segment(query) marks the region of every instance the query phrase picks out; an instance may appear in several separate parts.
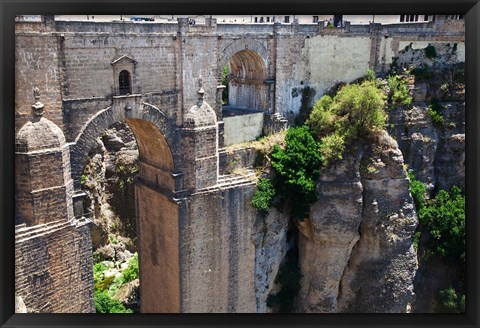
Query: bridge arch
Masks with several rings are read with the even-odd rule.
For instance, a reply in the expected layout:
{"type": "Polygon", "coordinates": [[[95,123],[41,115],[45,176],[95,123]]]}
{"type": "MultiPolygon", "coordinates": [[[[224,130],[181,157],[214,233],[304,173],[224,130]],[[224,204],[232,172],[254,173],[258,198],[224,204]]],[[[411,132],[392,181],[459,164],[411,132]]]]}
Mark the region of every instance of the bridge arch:
{"type": "MultiPolygon", "coordinates": [[[[178,202],[173,197],[176,190],[174,173],[179,164],[174,155],[179,136],[172,122],[156,107],[147,103],[125,104],[126,99],[134,99],[134,97],[122,97],[119,105],[117,98],[112,106],[99,112],[88,121],[76,139],[71,151],[72,175],[77,195],[81,188],[80,181],[82,172],[86,162],[86,157],[91,149],[95,146],[97,138],[106,130],[116,122],[125,121],[132,131],[137,143],[139,151],[139,173],[134,183],[135,193],[135,205],[137,228],[137,247],[139,255],[140,277],[141,313],[180,312],[179,210],[178,202]]],[[[75,207],[81,207],[81,198],[77,200],[80,204],[75,207]]]]}
{"type": "Polygon", "coordinates": [[[142,161],[173,173],[179,165],[178,160],[175,155],[175,147],[169,146],[178,144],[179,137],[175,124],[168,119],[163,112],[154,106],[143,102],[140,109],[129,109],[133,112],[130,114],[120,106],[112,106],[98,112],[88,121],[77,136],[71,149],[72,177],[74,181],[74,187],[76,191],[81,190],[80,180],[82,173],[89,151],[95,146],[97,138],[107,129],[116,122],[125,121],[130,127],[134,133],[139,148],[140,158],[142,161]],[[147,140],[147,136],[156,137],[151,139],[147,140]]]}
{"type": "Polygon", "coordinates": [[[271,108],[270,99],[269,65],[268,57],[268,51],[264,45],[259,41],[248,39],[235,41],[223,49],[221,63],[222,72],[226,64],[229,72],[228,99],[228,105],[234,108],[261,110],[265,111],[271,108]]]}

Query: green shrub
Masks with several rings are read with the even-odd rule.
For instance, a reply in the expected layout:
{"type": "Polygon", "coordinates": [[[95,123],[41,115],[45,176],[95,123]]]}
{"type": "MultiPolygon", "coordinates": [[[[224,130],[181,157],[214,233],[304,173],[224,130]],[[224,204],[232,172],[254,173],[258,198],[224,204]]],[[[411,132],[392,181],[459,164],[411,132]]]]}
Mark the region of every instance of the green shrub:
{"type": "Polygon", "coordinates": [[[105,277],[104,273],[108,268],[103,262],[95,263],[93,267],[94,275],[94,288],[96,309],[97,313],[133,313],[132,309],[126,309],[124,305],[119,301],[112,298],[118,291],[122,285],[134,279],[138,278],[138,256],[136,252],[133,258],[129,261],[129,265],[120,276],[113,276],[105,277]]]}
{"type": "Polygon", "coordinates": [[[129,260],[127,268],[123,270],[122,274],[124,283],[127,283],[134,280],[139,278],[139,268],[138,257],[138,253],[136,252],[133,257],[129,260]]]}
{"type": "Polygon", "coordinates": [[[97,313],[133,313],[133,310],[125,308],[125,306],[119,301],[114,299],[105,291],[101,292],[95,293],[95,305],[97,313]]]}
{"type": "Polygon", "coordinates": [[[338,133],[333,133],[321,139],[320,142],[319,148],[323,161],[323,166],[326,167],[336,160],[342,160],[342,155],[345,150],[345,136],[343,136],[338,133]]]}
{"type": "Polygon", "coordinates": [[[454,288],[450,287],[450,288],[442,290],[438,292],[438,296],[439,302],[436,310],[441,313],[465,313],[465,294],[456,291],[454,288]]]}
{"type": "Polygon", "coordinates": [[[386,97],[382,90],[379,89],[374,81],[365,81],[360,84],[349,84],[342,86],[334,97],[326,96],[322,97],[315,105],[309,118],[306,123],[312,131],[319,139],[332,133],[338,133],[338,136],[342,136],[350,138],[370,136],[382,130],[385,126],[387,116],[384,110],[386,97]]]}
{"type": "Polygon", "coordinates": [[[436,58],[437,56],[436,48],[432,45],[430,44],[423,50],[425,50],[425,54],[427,58],[436,58]]]}
{"type": "Polygon", "coordinates": [[[332,112],[331,107],[333,100],[330,96],[326,95],[318,100],[314,106],[310,115],[306,122],[312,132],[319,138],[334,132],[335,130],[335,122],[337,119],[336,114],[332,112]]]}
{"type": "Polygon", "coordinates": [[[114,279],[114,277],[105,277],[103,273],[103,272],[109,268],[106,265],[101,262],[99,263],[95,263],[93,267],[94,277],[94,285],[95,291],[102,291],[107,290],[109,286],[110,286],[114,279]]]}
{"type": "Polygon", "coordinates": [[[397,105],[409,106],[412,101],[412,97],[410,96],[405,77],[398,75],[389,75],[387,78],[387,84],[390,90],[389,99],[390,108],[397,105]]]}
{"type": "Polygon", "coordinates": [[[258,182],[256,191],[253,196],[251,202],[253,206],[266,215],[268,213],[271,206],[274,198],[276,194],[275,189],[271,180],[267,178],[261,178],[258,182]]]}
{"type": "Polygon", "coordinates": [[[353,137],[366,137],[375,134],[384,129],[387,117],[384,110],[386,97],[384,93],[378,88],[374,82],[370,81],[366,81],[361,84],[352,84],[342,87],[334,98],[330,109],[337,115],[346,119],[338,121],[337,127],[340,129],[340,133],[350,131],[354,131],[353,137]]]}
{"type": "Polygon", "coordinates": [[[436,196],[419,209],[418,214],[419,220],[428,230],[433,238],[430,246],[433,251],[448,260],[459,265],[463,268],[465,265],[465,198],[460,188],[453,186],[450,191],[440,190],[436,196]]]}
{"type": "Polygon", "coordinates": [[[318,144],[306,126],[288,129],[285,139],[286,146],[284,150],[277,145],[274,146],[271,154],[272,162],[272,166],[277,173],[276,180],[277,192],[290,204],[290,213],[294,219],[303,220],[308,212],[309,204],[317,200],[316,181],[320,172],[321,162],[321,157],[318,151],[318,144]]]}
{"type": "Polygon", "coordinates": [[[229,67],[227,63],[222,70],[221,82],[225,87],[222,92],[222,104],[228,104],[229,99],[229,76],[230,72],[229,71],[229,67]]]}
{"type": "Polygon", "coordinates": [[[415,203],[417,210],[424,206],[425,202],[426,192],[426,188],[425,184],[415,178],[412,170],[408,170],[407,174],[410,180],[410,192],[415,203]]]}
{"type": "Polygon", "coordinates": [[[376,75],[375,71],[371,68],[370,67],[367,71],[366,75],[365,75],[364,79],[368,81],[374,81],[376,79],[376,75]]]}
{"type": "Polygon", "coordinates": [[[442,128],[445,126],[445,119],[443,113],[441,112],[443,108],[438,102],[434,101],[432,101],[428,107],[427,112],[427,113],[431,118],[433,122],[437,127],[442,128]]]}

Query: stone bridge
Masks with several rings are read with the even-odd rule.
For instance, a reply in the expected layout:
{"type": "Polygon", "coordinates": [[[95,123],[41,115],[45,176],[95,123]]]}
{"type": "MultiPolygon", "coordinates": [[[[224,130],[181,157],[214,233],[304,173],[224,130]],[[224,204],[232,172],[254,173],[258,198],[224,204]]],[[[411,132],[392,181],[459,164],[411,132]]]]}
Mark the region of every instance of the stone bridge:
{"type": "Polygon", "coordinates": [[[430,43],[457,43],[457,56],[464,56],[464,22],[447,20],[414,24],[352,26],[348,23],[342,28],[324,28],[323,22],[313,25],[285,24],[217,24],[216,19],[207,19],[204,25],[189,25],[187,18],[168,24],[124,22],[101,23],[56,21],[50,16],[43,16],[36,23],[17,18],[16,29],[16,293],[24,298],[27,308],[35,312],[94,312],[91,239],[89,223],[83,216],[81,177],[88,153],[96,144],[96,139],[115,122],[125,121],[133,131],[139,148],[139,175],[135,183],[142,312],[256,312],[267,295],[260,295],[255,281],[256,259],[260,246],[254,242],[256,213],[249,203],[256,184],[250,176],[230,176],[220,162],[227,140],[249,141],[266,132],[283,127],[281,118],[291,119],[305,106],[310,106],[330,87],[341,81],[351,81],[363,75],[371,66],[378,72],[386,72],[395,56],[407,46],[425,47],[430,43]],[[229,106],[257,115],[256,123],[246,120],[229,121],[222,114],[222,75],[226,65],[229,72],[229,106]],[[240,135],[240,139],[231,139],[230,135],[240,135]]]}

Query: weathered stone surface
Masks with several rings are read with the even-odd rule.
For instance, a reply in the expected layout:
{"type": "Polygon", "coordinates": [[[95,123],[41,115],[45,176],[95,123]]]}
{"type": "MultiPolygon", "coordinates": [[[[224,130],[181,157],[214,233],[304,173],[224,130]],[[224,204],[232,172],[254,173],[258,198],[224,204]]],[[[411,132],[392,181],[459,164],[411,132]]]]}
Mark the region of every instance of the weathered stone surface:
{"type": "Polygon", "coordinates": [[[301,234],[299,243],[300,263],[302,274],[301,289],[296,301],[296,312],[406,312],[408,304],[413,301],[413,281],[416,269],[416,257],[411,238],[418,223],[412,199],[409,192],[409,184],[402,166],[403,158],[394,140],[384,133],[365,153],[360,146],[354,153],[321,174],[318,184],[320,199],[311,206],[310,217],[314,235],[310,239],[301,234]]]}
{"type": "Polygon", "coordinates": [[[255,246],[252,240],[254,232],[253,227],[257,214],[254,208],[249,204],[255,185],[251,181],[247,184],[235,185],[217,190],[195,194],[183,206],[188,206],[189,210],[187,214],[181,221],[180,250],[182,262],[181,271],[182,312],[217,312],[221,313],[230,312],[249,313],[256,312],[256,301],[254,277],[255,267],[255,246]]]}
{"type": "Polygon", "coordinates": [[[409,182],[402,167],[403,158],[394,140],[387,135],[383,135],[365,154],[362,160],[361,181],[363,188],[363,195],[362,222],[359,230],[360,238],[353,250],[341,281],[338,311],[343,312],[351,312],[400,313],[409,311],[410,303],[414,301],[413,286],[413,281],[417,267],[416,254],[412,242],[412,236],[418,223],[413,202],[409,190],[409,182]],[[372,169],[368,169],[370,165],[374,165],[372,169]]]}
{"type": "Polygon", "coordinates": [[[89,223],[82,221],[74,220],[70,222],[53,222],[42,225],[37,225],[33,227],[17,226],[15,237],[15,290],[23,299],[29,313],[88,313],[95,312],[93,293],[93,285],[92,254],[89,223]]]}
{"type": "Polygon", "coordinates": [[[277,275],[280,265],[287,251],[287,240],[288,218],[285,214],[280,212],[276,209],[272,208],[266,217],[257,217],[255,224],[255,232],[252,236],[255,247],[255,269],[254,273],[255,277],[254,285],[255,289],[256,307],[256,312],[261,313],[269,312],[266,304],[267,298],[274,286],[274,280],[277,275]]]}
{"type": "Polygon", "coordinates": [[[139,287],[140,283],[138,278],[126,284],[122,285],[114,296],[114,298],[122,302],[126,306],[130,308],[138,308],[139,302],[140,301],[139,296],[139,287]]]}
{"type": "MultiPolygon", "coordinates": [[[[464,188],[465,184],[465,104],[462,98],[449,96],[448,101],[433,102],[427,101],[414,101],[411,109],[397,108],[390,112],[389,119],[392,125],[391,132],[398,142],[408,168],[413,170],[416,178],[427,184],[429,192],[435,188],[449,189],[454,185],[464,188]],[[443,119],[443,124],[434,123],[429,112],[433,105],[443,119]]],[[[453,84],[453,72],[461,72],[464,66],[450,65],[436,70],[434,78],[453,84]]],[[[430,80],[426,83],[419,83],[425,85],[431,98],[435,96],[430,94],[433,85],[430,80]]]]}
{"type": "Polygon", "coordinates": [[[358,228],[362,220],[362,187],[359,170],[362,151],[358,150],[354,156],[349,156],[344,160],[333,165],[320,175],[318,184],[319,200],[311,206],[309,219],[313,233],[311,237],[301,234],[299,238],[299,247],[300,265],[302,274],[301,289],[296,301],[296,312],[337,312],[337,301],[339,290],[339,285],[353,247],[359,238],[358,228]]]}

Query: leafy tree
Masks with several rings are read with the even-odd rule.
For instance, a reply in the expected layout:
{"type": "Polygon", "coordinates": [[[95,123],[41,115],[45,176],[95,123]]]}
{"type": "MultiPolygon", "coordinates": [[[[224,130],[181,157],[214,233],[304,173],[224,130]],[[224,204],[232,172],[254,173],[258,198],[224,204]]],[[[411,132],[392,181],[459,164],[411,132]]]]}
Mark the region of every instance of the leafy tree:
{"type": "Polygon", "coordinates": [[[318,144],[306,126],[289,129],[285,138],[286,146],[284,150],[277,145],[274,146],[271,156],[272,160],[272,166],[275,170],[277,174],[276,179],[276,185],[280,195],[290,204],[290,213],[292,217],[299,220],[303,220],[308,212],[309,204],[317,200],[316,181],[320,172],[321,162],[321,157],[318,151],[318,144]]]}

